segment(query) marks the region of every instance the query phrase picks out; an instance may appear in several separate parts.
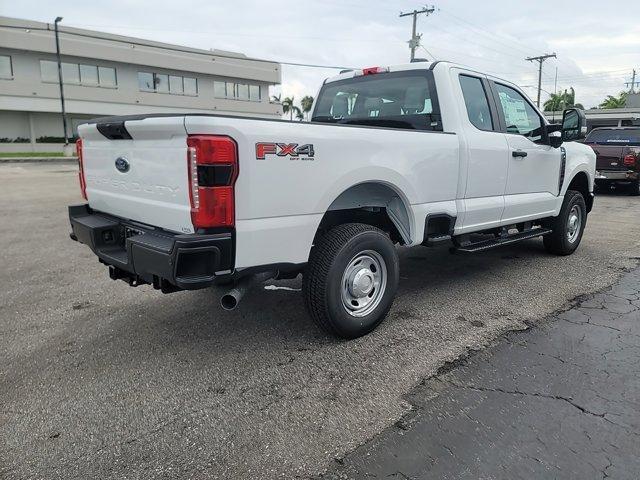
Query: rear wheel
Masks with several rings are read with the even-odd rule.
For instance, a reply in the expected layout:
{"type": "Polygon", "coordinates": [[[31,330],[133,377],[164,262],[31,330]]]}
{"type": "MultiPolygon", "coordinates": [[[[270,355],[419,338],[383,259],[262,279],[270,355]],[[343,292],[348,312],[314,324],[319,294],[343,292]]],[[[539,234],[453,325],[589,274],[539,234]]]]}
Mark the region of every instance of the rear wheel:
{"type": "Polygon", "coordinates": [[[636,181],[631,183],[630,188],[630,195],[636,196],[640,195],[640,180],[638,180],[636,181]]]}
{"type": "Polygon", "coordinates": [[[570,190],[566,192],[562,207],[559,215],[551,220],[549,225],[554,232],[544,237],[544,246],[548,252],[558,255],[568,255],[574,252],[580,243],[586,223],[587,217],[587,211],[585,201],[581,193],[576,191],[570,190]]]}
{"type": "Polygon", "coordinates": [[[344,338],[357,338],[370,332],[386,317],[392,305],[396,293],[399,276],[399,263],[396,250],[388,235],[376,227],[364,224],[350,223],[334,227],[322,237],[313,248],[303,280],[303,289],[306,306],[313,320],[325,331],[344,338]]]}

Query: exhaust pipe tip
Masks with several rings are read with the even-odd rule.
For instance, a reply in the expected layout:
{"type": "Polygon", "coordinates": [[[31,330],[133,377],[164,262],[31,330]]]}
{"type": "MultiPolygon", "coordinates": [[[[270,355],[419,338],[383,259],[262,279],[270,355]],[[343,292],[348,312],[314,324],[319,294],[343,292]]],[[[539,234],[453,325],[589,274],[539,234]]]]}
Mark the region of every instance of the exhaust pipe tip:
{"type": "Polygon", "coordinates": [[[277,271],[270,271],[252,275],[241,279],[234,287],[221,297],[220,302],[221,305],[224,310],[230,311],[235,309],[247,291],[257,284],[263,283],[268,280],[277,276],[277,271]]]}
{"type": "Polygon", "coordinates": [[[221,305],[224,310],[229,311],[234,310],[237,306],[240,300],[233,295],[231,294],[226,294],[222,296],[220,301],[221,305]]]}

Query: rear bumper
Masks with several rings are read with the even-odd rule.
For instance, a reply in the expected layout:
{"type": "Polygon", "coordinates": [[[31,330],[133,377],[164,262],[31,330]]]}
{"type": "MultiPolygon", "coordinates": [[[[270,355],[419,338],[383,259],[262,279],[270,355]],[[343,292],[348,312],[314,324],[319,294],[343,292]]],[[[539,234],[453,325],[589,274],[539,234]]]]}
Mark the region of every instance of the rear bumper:
{"type": "Polygon", "coordinates": [[[638,172],[631,170],[596,170],[595,175],[595,181],[619,181],[630,182],[638,180],[639,176],[638,172]]]}
{"type": "Polygon", "coordinates": [[[72,229],[71,238],[88,246],[99,258],[102,263],[108,265],[111,278],[125,280],[132,286],[148,283],[166,293],[178,290],[192,290],[212,286],[217,280],[228,277],[233,272],[234,242],[232,233],[204,234],[174,234],[144,226],[109,215],[93,211],[86,205],[69,206],[69,217],[72,229]]]}

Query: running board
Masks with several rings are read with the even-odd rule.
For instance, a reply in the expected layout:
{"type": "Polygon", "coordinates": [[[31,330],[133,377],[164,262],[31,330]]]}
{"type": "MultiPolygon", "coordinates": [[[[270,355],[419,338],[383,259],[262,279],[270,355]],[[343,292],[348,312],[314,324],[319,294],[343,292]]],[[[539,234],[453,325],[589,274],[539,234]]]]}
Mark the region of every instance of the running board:
{"type": "Polygon", "coordinates": [[[534,229],[525,231],[493,239],[463,244],[453,248],[452,252],[474,253],[487,250],[501,246],[510,244],[525,240],[534,238],[552,233],[552,229],[542,228],[536,228],[534,229]]]}

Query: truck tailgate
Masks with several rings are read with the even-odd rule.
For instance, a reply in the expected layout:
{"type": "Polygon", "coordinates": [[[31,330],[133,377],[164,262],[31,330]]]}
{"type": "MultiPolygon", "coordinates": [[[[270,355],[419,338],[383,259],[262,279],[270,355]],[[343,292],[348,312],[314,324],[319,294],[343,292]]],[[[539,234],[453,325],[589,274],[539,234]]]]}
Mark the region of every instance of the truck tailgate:
{"type": "Polygon", "coordinates": [[[92,209],[142,223],[181,233],[193,233],[189,192],[186,134],[184,126],[184,116],[152,117],[137,120],[127,120],[124,125],[131,139],[120,139],[100,132],[96,123],[79,126],[79,133],[82,140],[82,158],[88,202],[92,209]]]}
{"type": "Polygon", "coordinates": [[[597,156],[596,165],[596,169],[601,170],[625,170],[628,168],[623,165],[623,157],[629,151],[628,147],[616,145],[611,145],[589,144],[593,149],[597,156]]]}

